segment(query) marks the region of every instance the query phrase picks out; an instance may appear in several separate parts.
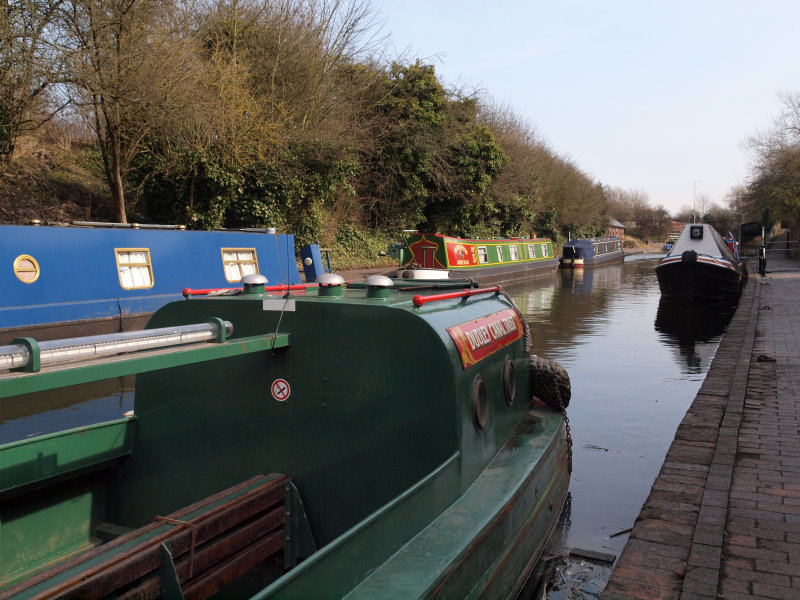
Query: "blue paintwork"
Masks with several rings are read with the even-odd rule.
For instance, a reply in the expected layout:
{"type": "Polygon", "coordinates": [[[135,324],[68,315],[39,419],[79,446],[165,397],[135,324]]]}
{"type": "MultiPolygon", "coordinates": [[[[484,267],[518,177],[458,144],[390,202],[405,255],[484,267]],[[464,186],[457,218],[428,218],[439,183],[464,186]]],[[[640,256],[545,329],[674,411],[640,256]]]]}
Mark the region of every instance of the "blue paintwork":
{"type": "Polygon", "coordinates": [[[151,313],[170,301],[181,299],[183,288],[236,287],[225,278],[221,248],[255,248],[259,272],[267,277],[271,284],[301,282],[295,259],[293,235],[238,231],[190,231],[140,228],[0,226],[0,330],[11,328],[90,319],[99,319],[151,313]],[[148,248],[150,253],[154,286],[148,289],[125,289],[120,285],[115,252],[116,248],[148,248]],[[38,263],[41,273],[34,283],[23,283],[13,272],[14,261],[21,255],[31,255],[38,263]]]}
{"type": "Polygon", "coordinates": [[[570,240],[564,246],[562,252],[562,265],[567,266],[579,262],[578,266],[588,266],[601,263],[620,261],[625,257],[620,238],[616,236],[601,238],[589,238],[570,240]],[[599,247],[602,251],[598,252],[599,247]]]}
{"type": "Polygon", "coordinates": [[[301,260],[303,264],[304,273],[306,282],[315,282],[317,278],[325,272],[323,261],[319,246],[316,244],[304,246],[301,250],[301,260]]]}

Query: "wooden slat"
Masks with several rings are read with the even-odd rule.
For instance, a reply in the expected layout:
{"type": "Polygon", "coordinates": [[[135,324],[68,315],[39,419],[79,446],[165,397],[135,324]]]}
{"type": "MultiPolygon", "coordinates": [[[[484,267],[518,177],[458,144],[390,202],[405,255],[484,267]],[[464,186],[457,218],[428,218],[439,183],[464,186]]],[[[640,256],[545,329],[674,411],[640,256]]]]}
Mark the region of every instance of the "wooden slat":
{"type": "MultiPolygon", "coordinates": [[[[160,566],[160,544],[168,542],[175,562],[186,568],[184,577],[188,577],[189,555],[192,543],[192,527],[177,525],[156,521],[48,570],[0,595],[1,600],[77,568],[88,561],[107,555],[108,559],[59,582],[35,595],[34,600],[66,600],[99,598],[129,586],[139,579],[157,574],[160,566]],[[152,536],[131,548],[123,551],[120,547],[147,535],[152,536]]],[[[222,544],[213,554],[210,549],[204,556],[217,556],[216,562],[224,561],[233,544],[223,535],[230,530],[240,545],[246,543],[236,533],[236,528],[250,520],[269,530],[283,522],[283,484],[288,478],[274,475],[256,477],[204,499],[171,514],[168,518],[194,523],[196,531],[196,564],[201,553],[197,552],[205,544],[222,544]],[[263,478],[264,483],[242,493],[248,487],[263,478]],[[208,507],[208,511],[189,516],[208,507]]],[[[251,525],[244,525],[244,530],[250,531],[250,540],[259,533],[251,525]]],[[[195,575],[200,569],[195,565],[195,575]]]]}
{"type": "MultiPolygon", "coordinates": [[[[284,534],[283,523],[282,508],[278,508],[232,534],[221,539],[198,552],[195,556],[194,572],[195,576],[192,580],[188,577],[189,565],[188,556],[175,564],[179,580],[184,584],[184,591],[189,587],[197,585],[204,577],[205,573],[215,572],[225,568],[226,562],[237,555],[247,551],[250,545],[258,543],[269,537],[272,541],[264,550],[267,554],[259,554],[259,559],[248,567],[248,569],[283,548],[283,538],[284,534]]],[[[155,600],[158,596],[161,581],[157,570],[152,576],[136,587],[119,596],[117,600],[155,600]]],[[[236,577],[232,577],[227,581],[232,581],[236,577]]]]}
{"type": "Polygon", "coordinates": [[[203,600],[248,571],[257,564],[283,548],[284,542],[284,532],[281,530],[245,548],[217,568],[194,580],[183,588],[185,600],[203,600]]]}

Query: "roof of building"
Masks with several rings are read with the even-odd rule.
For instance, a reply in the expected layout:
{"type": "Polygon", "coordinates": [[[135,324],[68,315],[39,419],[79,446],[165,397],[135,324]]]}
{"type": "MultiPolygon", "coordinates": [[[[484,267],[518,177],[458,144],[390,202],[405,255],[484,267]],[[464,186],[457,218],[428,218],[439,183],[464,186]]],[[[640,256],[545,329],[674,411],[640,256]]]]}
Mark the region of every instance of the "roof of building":
{"type": "Polygon", "coordinates": [[[613,227],[617,227],[625,229],[625,226],[613,217],[609,217],[609,225],[613,227]]]}

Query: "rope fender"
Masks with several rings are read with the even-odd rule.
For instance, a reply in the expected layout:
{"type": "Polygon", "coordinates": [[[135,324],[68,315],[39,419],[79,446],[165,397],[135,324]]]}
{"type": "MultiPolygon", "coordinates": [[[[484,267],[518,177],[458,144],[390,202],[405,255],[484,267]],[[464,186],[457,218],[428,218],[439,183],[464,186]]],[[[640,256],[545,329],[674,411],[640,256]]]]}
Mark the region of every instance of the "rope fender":
{"type": "Polygon", "coordinates": [[[535,355],[531,355],[531,373],[530,377],[531,395],[555,409],[563,411],[568,407],[571,397],[571,386],[569,376],[565,368],[558,363],[535,355]]]}
{"type": "Polygon", "coordinates": [[[563,413],[566,432],[567,450],[567,463],[568,473],[572,473],[573,456],[571,431],[566,409],[571,398],[571,385],[568,373],[564,367],[557,362],[542,358],[536,355],[531,355],[531,365],[530,382],[531,394],[534,398],[542,401],[549,406],[563,413]]]}

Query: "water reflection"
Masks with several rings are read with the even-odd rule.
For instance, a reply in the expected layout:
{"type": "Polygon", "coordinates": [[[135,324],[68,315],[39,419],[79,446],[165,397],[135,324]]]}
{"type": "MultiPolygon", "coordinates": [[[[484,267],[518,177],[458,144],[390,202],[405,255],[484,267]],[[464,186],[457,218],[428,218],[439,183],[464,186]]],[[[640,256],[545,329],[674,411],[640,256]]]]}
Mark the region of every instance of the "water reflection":
{"type": "Polygon", "coordinates": [[[662,339],[677,351],[678,360],[685,364],[688,373],[695,374],[705,373],[713,359],[720,338],[729,324],[736,309],[737,301],[705,304],[688,304],[672,302],[662,299],[659,304],[655,322],[655,330],[662,334],[662,339]]]}
{"type": "MultiPolygon", "coordinates": [[[[573,472],[570,485],[571,511],[562,528],[553,535],[548,554],[565,555],[575,548],[619,555],[627,539],[627,534],[613,535],[631,528],[658,472],[680,422],[698,390],[734,309],[713,307],[715,318],[697,309],[684,314],[660,306],[660,294],[654,270],[662,255],[627,256],[624,263],[589,269],[558,271],[555,281],[510,293],[530,324],[533,337],[532,352],[560,362],[569,372],[572,385],[572,400],[568,410],[573,438],[573,472]]],[[[593,572],[607,575],[611,570],[600,568],[593,572]]]]}
{"type": "Polygon", "coordinates": [[[133,410],[134,396],[134,376],[126,376],[95,382],[7,398],[0,400],[0,444],[110,420],[122,418],[126,411],[133,410]]]}

